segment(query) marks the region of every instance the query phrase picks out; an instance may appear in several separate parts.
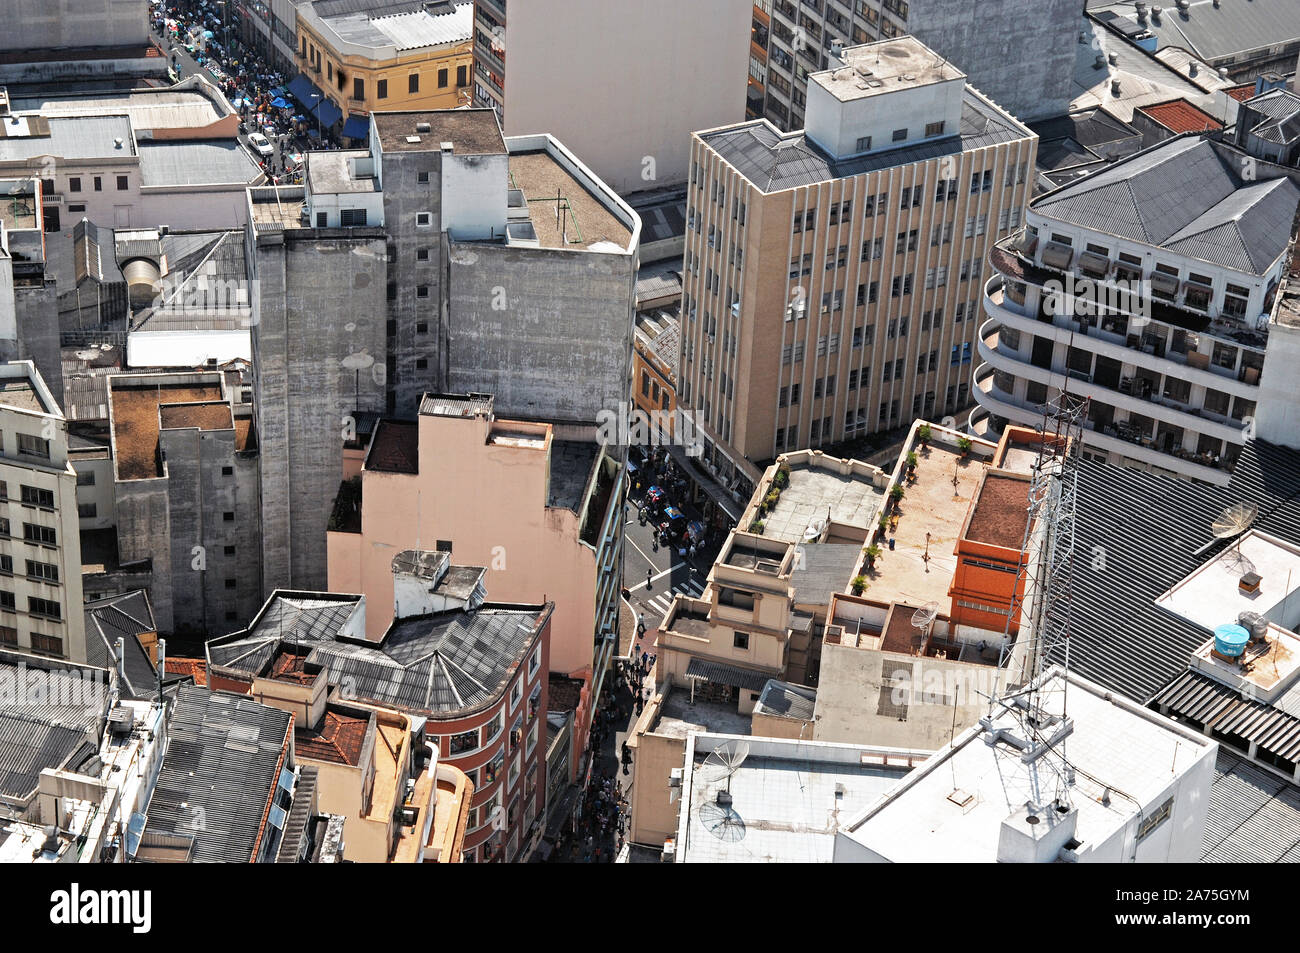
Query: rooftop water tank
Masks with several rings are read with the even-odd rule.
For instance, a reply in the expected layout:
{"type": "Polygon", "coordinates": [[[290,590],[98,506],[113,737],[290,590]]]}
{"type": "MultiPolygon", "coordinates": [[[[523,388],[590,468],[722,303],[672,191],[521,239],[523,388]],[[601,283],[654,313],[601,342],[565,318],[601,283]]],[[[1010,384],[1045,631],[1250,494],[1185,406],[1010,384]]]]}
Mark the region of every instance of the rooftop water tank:
{"type": "Polygon", "coordinates": [[[1247,611],[1239,614],[1237,622],[1241,626],[1248,630],[1253,641],[1260,641],[1267,636],[1269,625],[1268,619],[1259,612],[1247,611]]]}
{"type": "Polygon", "coordinates": [[[1228,623],[1216,627],[1214,634],[1215,648],[1218,653],[1229,658],[1237,658],[1242,654],[1250,639],[1250,632],[1242,626],[1234,623],[1228,623]]]}

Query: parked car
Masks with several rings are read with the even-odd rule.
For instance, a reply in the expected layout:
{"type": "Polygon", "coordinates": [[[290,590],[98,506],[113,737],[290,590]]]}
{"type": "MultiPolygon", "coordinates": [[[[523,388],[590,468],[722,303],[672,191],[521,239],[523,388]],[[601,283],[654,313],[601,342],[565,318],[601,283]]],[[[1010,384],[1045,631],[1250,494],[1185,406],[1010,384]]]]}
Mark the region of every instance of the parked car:
{"type": "Polygon", "coordinates": [[[657,513],[664,503],[666,498],[666,495],[663,489],[656,485],[651,485],[647,491],[645,499],[647,505],[651,511],[657,513]]]}
{"type": "Polygon", "coordinates": [[[263,157],[271,157],[274,153],[274,148],[266,136],[259,132],[254,132],[249,135],[248,140],[249,144],[257,153],[263,157]]]}

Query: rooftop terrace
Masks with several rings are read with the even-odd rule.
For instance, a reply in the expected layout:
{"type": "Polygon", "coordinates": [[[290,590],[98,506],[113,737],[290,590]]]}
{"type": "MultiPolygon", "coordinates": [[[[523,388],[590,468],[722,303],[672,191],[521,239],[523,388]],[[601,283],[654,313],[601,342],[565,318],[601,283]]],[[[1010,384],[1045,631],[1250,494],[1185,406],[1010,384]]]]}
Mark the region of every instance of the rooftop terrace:
{"type": "Polygon", "coordinates": [[[632,233],[610,212],[603,202],[594,196],[546,151],[511,153],[509,158],[510,186],[522,190],[527,201],[531,221],[541,247],[553,248],[587,248],[601,242],[611,243],[622,249],[627,247],[632,233]],[[557,193],[562,197],[564,207],[557,213],[557,193]]]}

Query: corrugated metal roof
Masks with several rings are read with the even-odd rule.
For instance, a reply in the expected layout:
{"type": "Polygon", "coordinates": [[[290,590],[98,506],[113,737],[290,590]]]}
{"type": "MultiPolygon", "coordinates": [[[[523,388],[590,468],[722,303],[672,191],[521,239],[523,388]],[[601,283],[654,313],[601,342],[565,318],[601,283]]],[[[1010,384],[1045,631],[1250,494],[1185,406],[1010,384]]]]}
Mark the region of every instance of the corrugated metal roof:
{"type": "Polygon", "coordinates": [[[1200,137],[1190,136],[1171,140],[1118,162],[1046,195],[1032,205],[1037,213],[1096,231],[1178,251],[1182,254],[1254,274],[1262,274],[1285,250],[1290,238],[1290,225],[1300,201],[1300,189],[1287,178],[1258,182],[1241,180],[1238,171],[1200,137]]]}
{"type": "Polygon", "coordinates": [[[1236,689],[1198,672],[1186,671],[1151,699],[1153,705],[1167,705],[1173,714],[1203,723],[1206,727],[1240,736],[1266,750],[1291,761],[1300,761],[1300,718],[1272,705],[1244,699],[1236,689]]]}
{"type": "Polygon", "coordinates": [[[761,692],[771,678],[770,674],[742,668],[693,656],[689,661],[686,673],[687,677],[695,676],[703,678],[712,683],[747,689],[753,692],[761,692]]]}
{"type": "Polygon", "coordinates": [[[1106,555],[1106,572],[1076,570],[1072,579],[1070,666],[1084,676],[1145,703],[1186,670],[1190,654],[1211,637],[1208,631],[1155,605],[1156,598],[1219,552],[1216,548],[1197,557],[1196,551],[1210,541],[1210,524],[1229,505],[1240,502],[1257,505],[1260,515],[1252,528],[1300,545],[1300,452],[1256,440],[1246,443],[1228,487],[1217,487],[1085,460],[1080,462],[1075,533],[1075,552],[1091,553],[1100,546],[1106,555]]]}
{"type": "MultiPolygon", "coordinates": [[[[1173,46],[1190,50],[1202,59],[1211,62],[1289,42],[1300,36],[1300,5],[1291,0],[1254,0],[1250,2],[1227,2],[1216,5],[1210,0],[1195,0],[1184,13],[1168,5],[1159,21],[1149,15],[1143,28],[1155,34],[1160,47],[1173,46]]],[[[1104,11],[1121,16],[1133,15],[1134,5],[1128,1],[1107,6],[1104,11]]],[[[1096,17],[1103,12],[1102,8],[1091,8],[1087,11],[1096,17]]]]}
{"type": "Polygon", "coordinates": [[[126,684],[123,689],[124,697],[139,699],[157,695],[157,672],[139,638],[141,634],[156,633],[156,626],[146,590],[135,591],[85,604],[84,611],[88,664],[108,669],[114,666],[115,644],[118,638],[124,639],[126,684]]]}
{"type": "Polygon", "coordinates": [[[1294,862],[1300,859],[1300,788],[1221,747],[1216,760],[1215,778],[1212,784],[1203,842],[1203,862],[1261,863],[1294,862]]]}
{"type": "Polygon", "coordinates": [[[182,683],[179,687],[169,729],[170,741],[149,808],[147,831],[194,837],[194,862],[251,863],[268,805],[277,785],[281,757],[286,747],[291,715],[248,698],[182,683]]]}
{"type": "Polygon", "coordinates": [[[755,713],[765,713],[798,720],[812,721],[816,703],[816,689],[774,679],[770,679],[766,684],[755,707],[755,713]]]}

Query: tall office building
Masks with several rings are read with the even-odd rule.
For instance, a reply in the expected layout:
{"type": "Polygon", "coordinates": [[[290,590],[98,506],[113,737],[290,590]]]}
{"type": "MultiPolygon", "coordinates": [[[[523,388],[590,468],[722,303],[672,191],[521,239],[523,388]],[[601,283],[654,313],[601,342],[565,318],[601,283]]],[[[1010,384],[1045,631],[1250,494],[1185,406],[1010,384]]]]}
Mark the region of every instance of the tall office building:
{"type": "Polygon", "coordinates": [[[967,401],[983,262],[993,242],[1017,226],[1030,194],[1037,139],[1027,128],[968,84],[965,74],[913,37],[901,38],[843,50],[848,66],[810,76],[807,129],[784,135],[765,119],[694,135],[684,267],[680,405],[693,411],[704,445],[704,463],[734,492],[746,498],[758,473],[752,464],[789,449],[813,447],[954,412],[967,401]]]}
{"type": "Polygon", "coordinates": [[[1029,7],[1021,0],[806,0],[754,0],[747,105],[750,118],[766,117],[783,130],[800,129],[807,115],[808,75],[835,65],[837,49],[910,34],[969,72],[970,82],[1000,106],[1026,122],[1068,112],[1082,9],[1077,0],[1048,0],[1029,7]]]}

